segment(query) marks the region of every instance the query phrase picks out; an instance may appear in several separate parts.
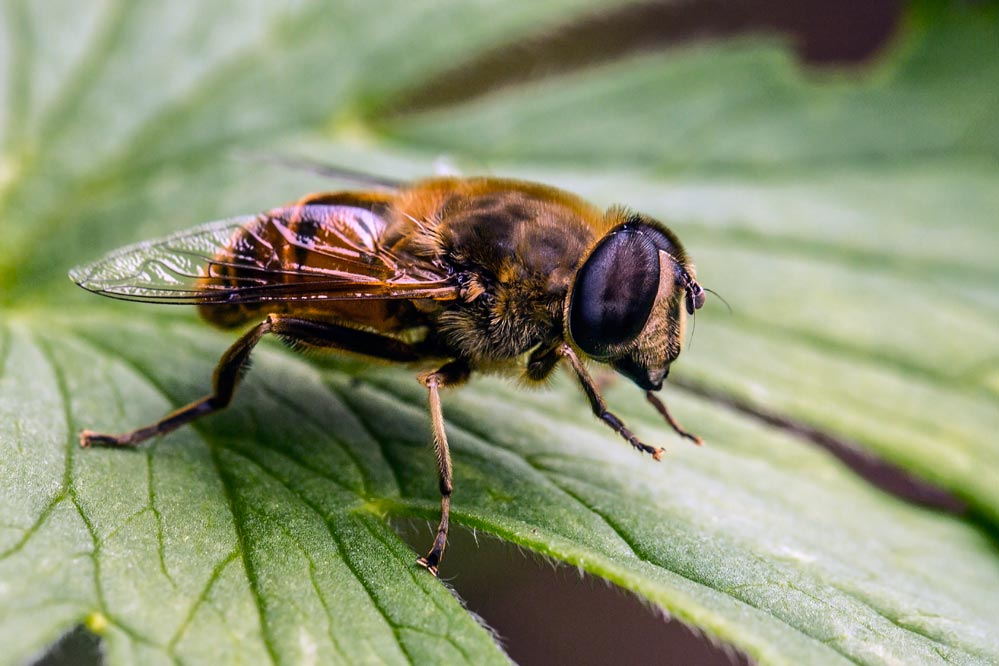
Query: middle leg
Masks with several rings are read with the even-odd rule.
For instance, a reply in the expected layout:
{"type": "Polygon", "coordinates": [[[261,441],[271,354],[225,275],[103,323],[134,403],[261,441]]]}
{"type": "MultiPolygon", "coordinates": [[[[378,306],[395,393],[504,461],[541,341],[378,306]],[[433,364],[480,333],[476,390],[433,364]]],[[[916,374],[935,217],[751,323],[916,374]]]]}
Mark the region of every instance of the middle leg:
{"type": "Polygon", "coordinates": [[[691,441],[698,446],[703,445],[703,439],[699,436],[684,429],[682,426],[670,412],[663,401],[651,391],[646,391],[646,397],[648,401],[664,418],[677,434],[691,441]]]}
{"type": "Polygon", "coordinates": [[[422,375],[418,379],[427,387],[433,436],[438,467],[439,487],[441,498],[441,519],[431,548],[427,555],[418,559],[418,563],[428,569],[434,576],[438,576],[438,568],[445,549],[449,526],[450,498],[453,490],[452,475],[452,467],[439,393],[440,387],[453,386],[462,383],[469,377],[471,371],[466,361],[459,359],[446,364],[436,371],[422,375]]]}

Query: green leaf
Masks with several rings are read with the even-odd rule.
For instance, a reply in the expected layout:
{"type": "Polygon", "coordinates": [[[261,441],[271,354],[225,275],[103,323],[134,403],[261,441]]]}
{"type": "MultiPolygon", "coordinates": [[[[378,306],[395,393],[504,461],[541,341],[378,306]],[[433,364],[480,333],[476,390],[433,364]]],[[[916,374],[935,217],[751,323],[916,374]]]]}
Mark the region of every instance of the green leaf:
{"type": "Polygon", "coordinates": [[[999,303],[998,225],[999,94],[984,82],[999,79],[999,44],[994,10],[913,13],[896,57],[857,82],[843,77],[809,78],[782,49],[754,43],[647,56],[584,72],[553,85],[499,92],[465,108],[403,120],[390,128],[396,139],[479,155],[481,159],[515,159],[559,165],[620,163],[642,171],[629,182],[607,177],[569,184],[606,204],[622,201],[666,219],[695,254],[701,279],[733,303],[735,314],[698,327],[696,349],[681,366],[685,377],[756,407],[789,415],[860,445],[952,491],[992,522],[999,521],[999,303]]]}
{"type": "Polygon", "coordinates": [[[707,45],[611,64],[427,115],[378,120],[386,100],[481,52],[605,6],[592,1],[340,4],[56,3],[7,0],[0,25],[0,146],[0,631],[5,661],[23,662],[81,622],[100,635],[111,662],[482,663],[506,661],[501,649],[447,588],[414,564],[416,555],[391,530],[392,517],[436,519],[439,508],[424,393],[410,372],[335,359],[306,359],[266,342],[231,408],[135,451],[79,450],[75,434],[83,427],[117,432],[144,424],[206,392],[215,363],[233,336],[208,329],[189,312],[99,300],[67,283],[66,270],[118,245],[210,220],[263,209],[335,183],[246,158],[253,151],[312,154],[330,162],[402,177],[426,175],[441,152],[572,189],[602,204],[626,203],[669,220],[698,262],[699,277],[733,302],[734,316],[715,306],[699,312],[696,334],[675,373],[686,390],[666,389],[671,409],[710,443],[702,449],[679,442],[624,382],[607,389],[608,400],[642,438],[670,446],[663,465],[639,456],[594,419],[567,376],[537,394],[490,377],[444,396],[455,466],[454,524],[483,530],[612,581],[764,663],[988,663],[999,660],[996,525],[999,520],[999,304],[994,259],[999,96],[984,83],[996,72],[995,16],[976,9],[913,13],[893,55],[866,76],[808,79],[779,47],[755,42],[707,45]],[[794,431],[763,426],[752,410],[772,413],[866,449],[953,492],[973,509],[968,516],[916,507],[873,487],[794,431]]]}

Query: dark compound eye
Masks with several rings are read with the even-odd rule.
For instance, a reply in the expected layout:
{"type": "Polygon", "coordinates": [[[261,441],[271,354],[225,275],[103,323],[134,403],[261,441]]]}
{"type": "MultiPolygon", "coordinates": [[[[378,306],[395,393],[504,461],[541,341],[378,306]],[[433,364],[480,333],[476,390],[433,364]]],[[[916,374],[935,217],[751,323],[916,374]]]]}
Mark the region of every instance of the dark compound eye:
{"type": "Polygon", "coordinates": [[[631,341],[641,332],[651,314],[659,287],[660,265],[657,247],[649,236],[636,230],[624,228],[612,233],[600,242],[577,274],[569,309],[569,332],[573,340],[586,354],[598,358],[606,355],[610,347],[631,341]]]}

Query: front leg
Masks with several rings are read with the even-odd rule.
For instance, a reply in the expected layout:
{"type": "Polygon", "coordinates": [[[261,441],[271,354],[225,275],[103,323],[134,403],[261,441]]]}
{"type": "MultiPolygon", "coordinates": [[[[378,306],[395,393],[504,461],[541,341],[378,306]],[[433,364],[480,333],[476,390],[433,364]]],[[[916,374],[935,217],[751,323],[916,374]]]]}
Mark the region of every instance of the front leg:
{"type": "Polygon", "coordinates": [[[470,367],[466,361],[459,359],[446,364],[436,371],[419,376],[419,381],[427,386],[433,436],[437,461],[441,499],[441,518],[432,547],[426,556],[418,559],[418,563],[428,569],[434,576],[438,576],[438,568],[445,549],[449,525],[450,497],[453,490],[452,477],[452,467],[439,393],[440,388],[463,383],[470,375],[470,367]]]}
{"type": "Polygon", "coordinates": [[[546,347],[542,346],[537,348],[530,354],[524,374],[524,378],[533,382],[541,382],[546,380],[554,369],[562,357],[559,351],[559,344],[546,347]]]}
{"type": "Polygon", "coordinates": [[[684,429],[681,425],[670,412],[664,403],[651,391],[646,391],[646,397],[648,401],[660,414],[674,430],[679,435],[691,441],[698,446],[703,445],[703,439],[699,436],[684,429]]]}
{"type": "Polygon", "coordinates": [[[568,343],[562,343],[558,348],[558,354],[567,359],[575,373],[590,403],[593,413],[629,442],[633,447],[643,452],[650,453],[655,460],[661,460],[664,449],[650,446],[640,441],[621,421],[617,416],[607,410],[606,404],[586,370],[582,362],[568,343]]]}

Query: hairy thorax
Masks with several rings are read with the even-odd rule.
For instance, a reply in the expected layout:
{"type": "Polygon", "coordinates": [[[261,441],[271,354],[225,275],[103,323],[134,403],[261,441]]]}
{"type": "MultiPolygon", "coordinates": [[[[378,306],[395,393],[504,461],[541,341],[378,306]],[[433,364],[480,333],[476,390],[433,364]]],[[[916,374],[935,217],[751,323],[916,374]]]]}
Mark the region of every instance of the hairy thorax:
{"type": "Polygon", "coordinates": [[[438,259],[452,269],[462,287],[462,301],[447,305],[435,314],[435,329],[445,350],[484,369],[494,362],[519,356],[540,345],[549,344],[562,337],[564,303],[573,276],[594,237],[593,221],[600,214],[575,199],[553,199],[548,192],[513,185],[500,191],[454,193],[439,200],[423,240],[438,259]]]}

